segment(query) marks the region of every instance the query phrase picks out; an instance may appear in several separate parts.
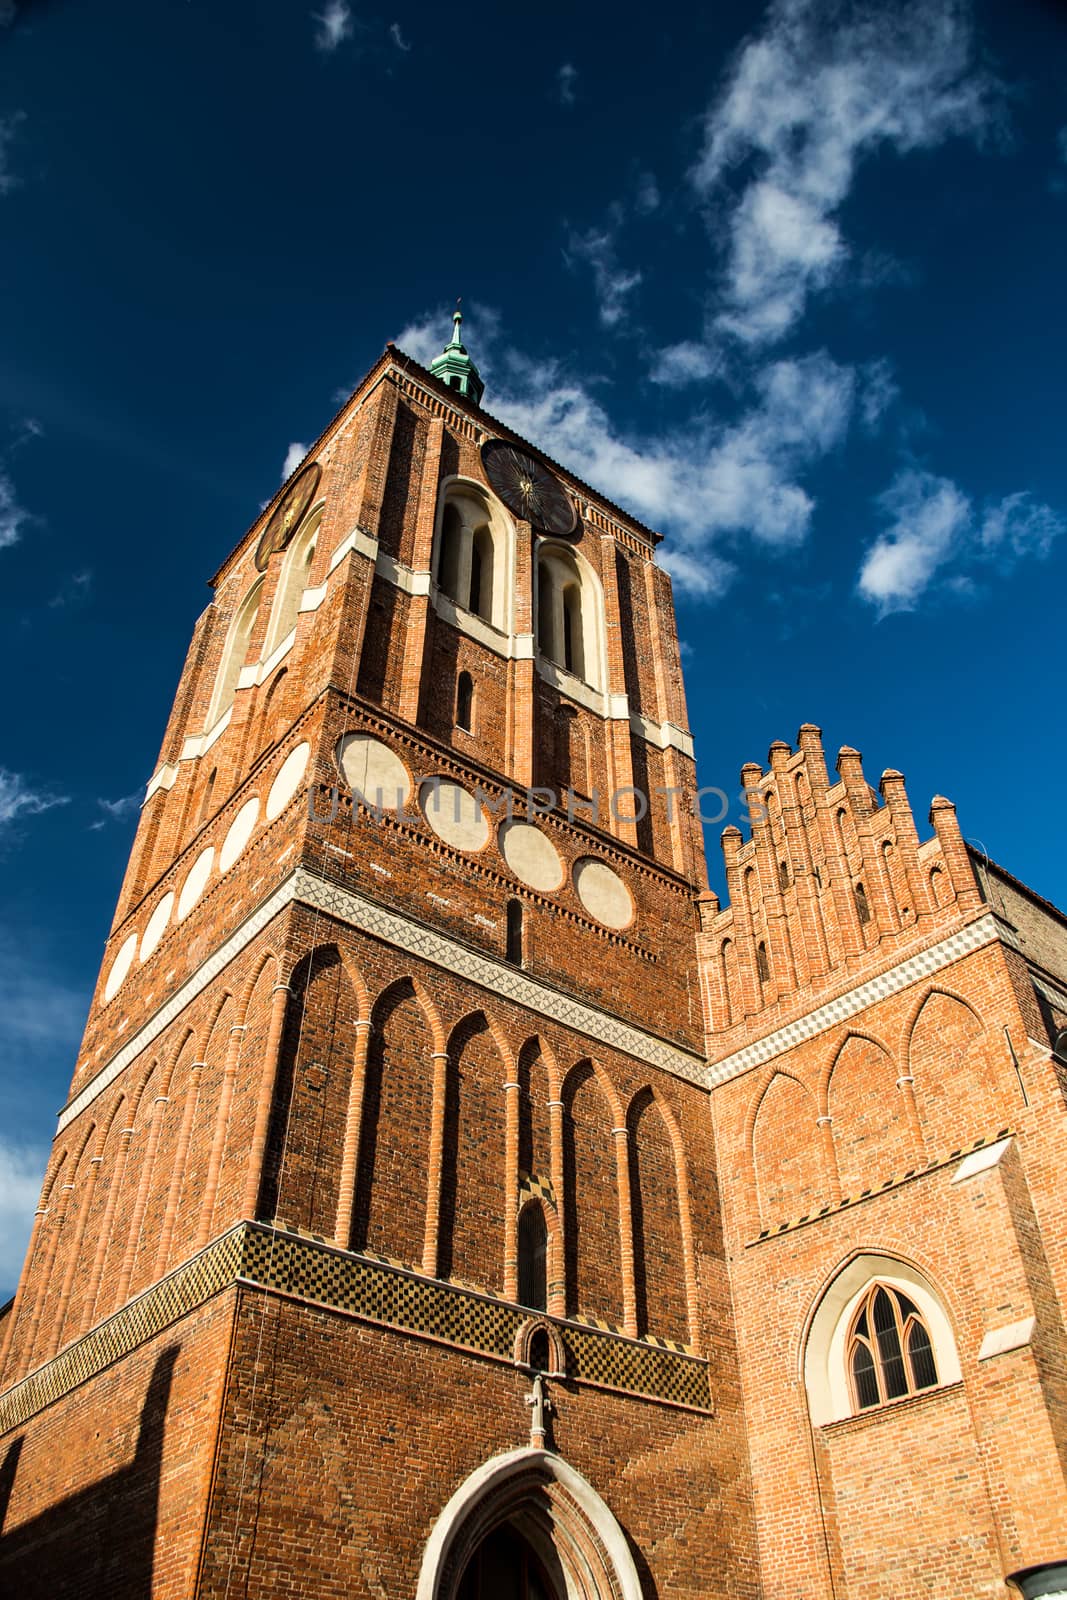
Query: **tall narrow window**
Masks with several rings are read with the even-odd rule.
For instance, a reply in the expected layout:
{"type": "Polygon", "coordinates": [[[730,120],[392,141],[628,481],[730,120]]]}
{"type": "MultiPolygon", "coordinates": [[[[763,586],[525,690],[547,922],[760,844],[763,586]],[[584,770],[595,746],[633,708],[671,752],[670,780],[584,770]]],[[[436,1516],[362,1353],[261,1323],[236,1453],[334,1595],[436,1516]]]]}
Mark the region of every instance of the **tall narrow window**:
{"type": "Polygon", "coordinates": [[[443,515],[438,575],[439,588],[449,597],[458,603],[460,599],[460,576],[463,536],[462,518],[455,504],[447,504],[443,515]]]}
{"type": "Polygon", "coordinates": [[[853,1322],[848,1344],[848,1366],[855,1407],[861,1410],[936,1386],[938,1381],[936,1364],[929,1332],[914,1302],[897,1289],[876,1283],[865,1295],[853,1322]]]}
{"type": "Polygon", "coordinates": [[[584,656],[582,632],[581,596],[578,584],[567,584],[563,593],[563,666],[577,677],[584,677],[584,656]]]}
{"type": "Polygon", "coordinates": [[[770,967],[765,943],[761,940],[757,945],[756,953],[757,957],[757,965],[759,980],[762,985],[770,982],[770,967]]]}
{"type": "Polygon", "coordinates": [[[871,920],[871,913],[865,889],[862,882],[858,882],[855,886],[854,894],[858,918],[861,925],[867,925],[871,920]]]}
{"type": "Polygon", "coordinates": [[[520,901],[513,899],[507,903],[506,952],[506,960],[513,965],[521,965],[523,954],[523,909],[520,901]]]}
{"type": "Polygon", "coordinates": [[[268,656],[287,638],[296,625],[305,590],[308,584],[312,564],[317,546],[318,534],[324,508],[320,506],[310,514],[296,534],[285,556],[273,605],[269,629],[263,652],[268,656]]]}
{"type": "Polygon", "coordinates": [[[493,609],[494,565],[494,553],[492,537],[486,525],[473,530],[472,541],[469,609],[485,620],[491,622],[493,609]]]}
{"type": "Polygon", "coordinates": [[[527,1204],[520,1214],[518,1226],[518,1256],[519,1302],[529,1309],[543,1311],[547,1309],[547,1225],[541,1205],[535,1201],[527,1204]]]}
{"type": "Polygon", "coordinates": [[[455,722],[458,728],[467,732],[472,731],[473,691],[473,681],[471,676],[468,672],[464,671],[459,674],[457,682],[455,722]]]}
{"type": "Polygon", "coordinates": [[[779,861],[778,872],[779,891],[783,892],[789,888],[791,880],[789,865],[785,860],[779,861]]]}
{"type": "Polygon", "coordinates": [[[204,790],[199,815],[199,823],[202,824],[207,818],[210,813],[212,797],[217,775],[217,768],[213,768],[208,777],[204,790]]]}
{"type": "Polygon", "coordinates": [[[263,581],[259,578],[248,592],[237,612],[229,632],[220,666],[207,725],[209,729],[222,717],[232,704],[259,612],[263,581]]]}

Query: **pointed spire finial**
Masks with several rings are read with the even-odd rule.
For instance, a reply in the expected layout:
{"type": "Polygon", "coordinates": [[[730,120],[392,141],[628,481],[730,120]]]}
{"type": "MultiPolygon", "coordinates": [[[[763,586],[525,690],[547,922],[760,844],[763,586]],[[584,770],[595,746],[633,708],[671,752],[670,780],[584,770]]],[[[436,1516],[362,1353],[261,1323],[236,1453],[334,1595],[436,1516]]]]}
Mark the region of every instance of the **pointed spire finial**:
{"type": "Polygon", "coordinates": [[[462,298],[457,297],[453,318],[452,336],[442,353],[431,362],[430,371],[447,385],[457,390],[476,404],[480,404],[484,388],[476,367],[471,360],[461,338],[462,312],[462,298]]]}

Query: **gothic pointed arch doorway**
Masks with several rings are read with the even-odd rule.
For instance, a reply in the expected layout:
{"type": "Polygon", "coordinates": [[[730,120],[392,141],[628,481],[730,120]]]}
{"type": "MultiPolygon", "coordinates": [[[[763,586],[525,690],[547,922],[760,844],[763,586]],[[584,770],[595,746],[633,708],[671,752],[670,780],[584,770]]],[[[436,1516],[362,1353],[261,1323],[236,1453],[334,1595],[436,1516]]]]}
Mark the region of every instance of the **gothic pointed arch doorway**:
{"type": "Polygon", "coordinates": [[[425,1549],[415,1600],[641,1600],[641,1586],[626,1536],[605,1502],[582,1475],[552,1452],[530,1448],[491,1458],[458,1488],[439,1516],[425,1549]]]}

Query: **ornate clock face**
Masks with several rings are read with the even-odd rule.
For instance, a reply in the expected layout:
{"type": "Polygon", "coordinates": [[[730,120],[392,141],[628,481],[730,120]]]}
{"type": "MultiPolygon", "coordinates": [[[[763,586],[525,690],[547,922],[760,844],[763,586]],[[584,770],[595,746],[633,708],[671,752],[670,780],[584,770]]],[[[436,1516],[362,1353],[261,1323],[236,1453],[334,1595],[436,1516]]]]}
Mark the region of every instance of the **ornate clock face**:
{"type": "Polygon", "coordinates": [[[540,530],[562,537],[572,537],[578,522],[574,503],[561,484],[544,464],[503,440],[489,440],[481,448],[482,462],[490,485],[508,509],[540,530]]]}
{"type": "Polygon", "coordinates": [[[290,485],[272,514],[261,536],[254,563],[259,571],[265,570],[272,555],[277,551],[285,548],[300,524],[316,492],[321,476],[321,466],[316,461],[305,467],[290,485]]]}

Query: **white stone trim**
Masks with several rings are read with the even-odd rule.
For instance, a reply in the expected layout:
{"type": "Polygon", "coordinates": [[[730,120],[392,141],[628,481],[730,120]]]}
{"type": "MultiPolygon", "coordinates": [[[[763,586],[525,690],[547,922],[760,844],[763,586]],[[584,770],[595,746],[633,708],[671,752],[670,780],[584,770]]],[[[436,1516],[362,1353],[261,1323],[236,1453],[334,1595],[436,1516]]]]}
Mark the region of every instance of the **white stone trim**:
{"type": "Polygon", "coordinates": [[[376,562],[378,553],[378,539],[357,526],[336,548],[331,555],[327,573],[331,573],[351,552],[355,551],[371,560],[376,562]]]}
{"type": "Polygon", "coordinates": [[[673,747],[691,759],[695,759],[695,749],[693,737],[689,732],[668,721],[658,724],[638,711],[630,711],[629,716],[631,730],[655,748],[663,749],[673,747]]]}
{"type": "Polygon", "coordinates": [[[536,663],[538,675],[569,698],[584,706],[602,718],[608,715],[607,697],[583,680],[561,668],[544,656],[539,656],[536,663]]]}
{"type": "Polygon", "coordinates": [[[178,760],[183,761],[197,758],[208,750],[225,732],[231,721],[233,708],[231,703],[224,714],[219,718],[211,729],[200,735],[187,736],[178,760]]]}
{"type": "Polygon", "coordinates": [[[991,1330],[984,1336],[978,1355],[978,1360],[982,1361],[1029,1345],[1036,1325],[1036,1318],[1032,1315],[1012,1324],[991,1330]]]}
{"type": "MultiPolygon", "coordinates": [[[[508,635],[475,613],[459,606],[434,585],[432,602],[434,611],[447,623],[504,659],[510,659],[516,652],[508,635]]],[[[532,636],[521,636],[530,638],[532,655],[532,636]]]]}
{"type": "Polygon", "coordinates": [[[998,939],[999,935],[993,916],[987,913],[948,938],[922,951],[760,1040],[707,1067],[706,1080],[709,1086],[717,1085],[784,1053],[805,1041],[944,968],[964,956],[998,939]]]}
{"type": "Polygon", "coordinates": [[[268,658],[245,666],[241,669],[236,688],[240,690],[260,686],[272,673],[292,648],[295,641],[296,631],[295,626],[279,643],[268,658]]]}
{"type": "Polygon", "coordinates": [[[177,779],[179,768],[177,764],[163,764],[156,772],[148,782],[142,806],[151,798],[154,793],[163,790],[169,790],[177,779]]]}
{"type": "Polygon", "coordinates": [[[441,1600],[441,1585],[452,1544],[469,1517],[489,1494],[530,1469],[539,1469],[556,1480],[565,1489],[593,1528],[616,1580],[618,1600],[642,1600],[642,1588],[625,1535],[608,1506],[588,1481],[556,1453],[534,1448],[524,1448],[493,1457],[474,1471],[457,1489],[439,1515],[426,1545],[414,1600],[441,1600]]]}
{"type": "Polygon", "coordinates": [[[704,1060],[591,1005],[568,997],[502,961],[476,951],[403,915],[298,867],[232,933],[74,1097],[61,1111],[57,1132],[62,1132],[169,1026],[278,914],[295,901],[310,906],[502,996],[631,1056],[696,1084],[703,1081],[704,1060]]]}
{"type": "Polygon", "coordinates": [[[961,1161],[951,1180],[952,1184],[960,1183],[996,1166],[1000,1161],[1012,1142],[1010,1137],[973,1152],[961,1161]]]}
{"type": "Polygon", "coordinates": [[[298,613],[316,611],[326,598],[328,591],[328,583],[315,587],[307,587],[303,592],[298,609],[298,613]]]}
{"type": "MultiPolygon", "coordinates": [[[[629,705],[629,696],[625,693],[608,693],[608,714],[611,719],[632,721],[629,705]]],[[[639,717],[639,713],[634,713],[634,717],[639,717]]]]}
{"type": "Polygon", "coordinates": [[[431,588],[431,575],[429,570],[416,570],[399,562],[386,552],[379,551],[375,562],[375,573],[396,587],[412,596],[428,596],[431,588]]]}

